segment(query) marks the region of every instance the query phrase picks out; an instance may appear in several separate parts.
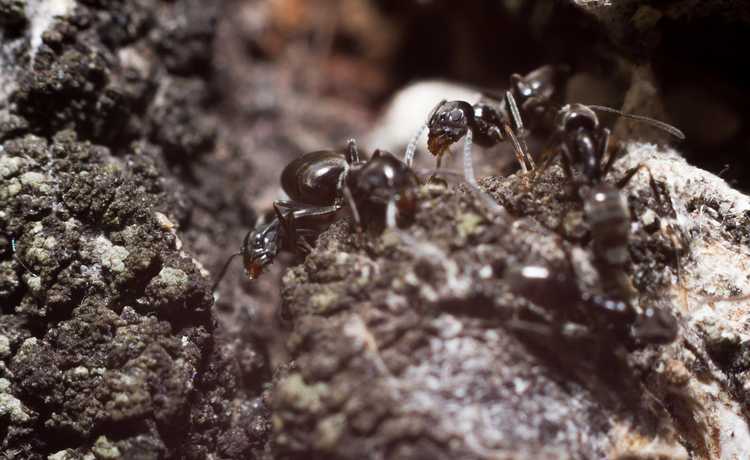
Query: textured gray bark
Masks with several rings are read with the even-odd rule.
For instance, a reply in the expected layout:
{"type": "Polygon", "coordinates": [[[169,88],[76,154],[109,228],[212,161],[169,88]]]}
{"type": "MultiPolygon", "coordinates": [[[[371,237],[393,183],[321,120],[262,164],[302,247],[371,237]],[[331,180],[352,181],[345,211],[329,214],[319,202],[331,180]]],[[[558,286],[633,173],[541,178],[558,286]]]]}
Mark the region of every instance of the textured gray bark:
{"type": "Polygon", "coordinates": [[[215,326],[207,272],[183,245],[177,230],[188,223],[195,204],[176,172],[214,148],[215,126],[204,104],[209,93],[206,75],[212,54],[215,8],[200,2],[80,2],[69,0],[0,1],[0,225],[0,448],[3,458],[43,459],[88,458],[246,458],[263,447],[267,423],[260,392],[264,366],[262,356],[249,342],[240,343],[215,326]]]}
{"type": "MultiPolygon", "coordinates": [[[[562,171],[555,167],[531,188],[519,177],[485,179],[484,186],[516,216],[511,222],[492,220],[470,194],[461,192],[423,193],[422,209],[405,242],[391,232],[374,241],[358,236],[344,223],[325,234],[316,252],[285,277],[285,296],[296,328],[290,340],[297,364],[275,385],[274,411],[277,447],[298,452],[313,449],[322,456],[406,458],[623,458],[744,458],[750,455],[747,422],[747,301],[715,302],[706,298],[748,291],[747,224],[750,201],[718,178],[686,164],[675,152],[649,144],[632,144],[612,175],[617,179],[630,167],[645,163],[672,198],[668,209],[656,201],[645,172],[634,180],[625,190],[635,216],[630,250],[633,261],[631,277],[638,289],[640,306],[657,305],[674,313],[680,320],[680,336],[673,344],[629,352],[600,330],[578,340],[562,335],[560,323],[517,326],[511,319],[530,297],[518,295],[516,269],[526,264],[542,265],[568,277],[570,256],[579,282],[595,290],[598,282],[588,245],[564,241],[553,229],[562,226],[570,239],[586,233],[579,202],[567,195],[562,171]]],[[[536,286],[554,299],[547,304],[566,309],[565,283],[536,286]]]]}
{"type": "MultiPolygon", "coordinates": [[[[89,0],[0,0],[0,395],[0,451],[6,458],[377,458],[606,458],[625,459],[750,458],[748,300],[717,300],[749,292],[750,199],[714,176],[689,165],[665,145],[638,143],[639,129],[624,123],[616,131],[628,149],[607,181],[614,181],[635,165],[647,164],[658,185],[659,201],[642,171],[624,190],[632,215],[629,276],[637,290],[639,307],[656,306],[678,317],[680,335],[672,344],[631,349],[604,327],[586,322],[586,304],[570,292],[602,293],[581,201],[555,164],[533,182],[524,176],[488,177],[480,183],[509,214],[495,216],[464,186],[421,189],[417,222],[399,232],[357,234],[345,218],[322,234],[311,256],[282,274],[282,263],[255,284],[243,280],[240,269],[230,271],[216,303],[209,292],[210,279],[226,255],[215,247],[235,248],[255,215],[276,197],[278,170],[296,153],[332,144],[363,131],[368,114],[284,93],[275,85],[289,77],[275,62],[249,61],[232,21],[256,23],[254,5],[226,12],[214,44],[219,6],[198,0],[113,2],[89,0]],[[549,283],[527,286],[518,273],[528,265],[543,266],[559,277],[549,283]],[[277,289],[281,289],[286,330],[274,323],[277,289]],[[573,316],[588,333],[573,338],[562,327],[573,316]],[[533,308],[544,312],[545,321],[517,321],[533,308]],[[217,93],[228,97],[229,114],[217,114],[217,93]]],[[[600,19],[620,46],[658,22],[655,12],[633,2],[575,2],[600,19]]],[[[660,117],[663,109],[648,66],[636,68],[625,109],[660,117]]],[[[369,139],[373,147],[401,148],[400,121],[383,123],[369,139]]],[[[670,2],[669,13],[681,19],[693,2],[670,2]]],[[[695,14],[721,14],[719,1],[695,14]]],[[[419,109],[413,122],[419,126],[427,112],[419,109]]],[[[649,49],[647,41],[628,49],[649,49]]]]}

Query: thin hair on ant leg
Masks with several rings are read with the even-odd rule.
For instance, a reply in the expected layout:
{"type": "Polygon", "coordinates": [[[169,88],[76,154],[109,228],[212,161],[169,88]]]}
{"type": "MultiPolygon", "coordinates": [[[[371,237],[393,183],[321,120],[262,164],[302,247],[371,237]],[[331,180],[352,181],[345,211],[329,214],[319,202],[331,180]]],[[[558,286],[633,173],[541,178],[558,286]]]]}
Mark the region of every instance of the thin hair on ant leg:
{"type": "Polygon", "coordinates": [[[220,272],[219,275],[215,281],[212,286],[211,291],[213,293],[215,292],[218,286],[225,275],[230,265],[234,258],[238,256],[242,256],[242,252],[238,252],[233,254],[228,258],[220,272]]]}
{"type": "Polygon", "coordinates": [[[619,110],[604,106],[594,105],[587,105],[590,109],[598,111],[616,114],[622,117],[632,119],[643,122],[660,129],[668,133],[681,140],[685,140],[686,138],[685,134],[677,128],[664,122],[643,116],[626,113],[619,110]]]}
{"type": "Polygon", "coordinates": [[[12,237],[11,242],[11,246],[13,254],[14,259],[26,270],[33,275],[33,276],[38,278],[39,276],[30,269],[20,258],[17,254],[17,250],[16,239],[12,237]]]}

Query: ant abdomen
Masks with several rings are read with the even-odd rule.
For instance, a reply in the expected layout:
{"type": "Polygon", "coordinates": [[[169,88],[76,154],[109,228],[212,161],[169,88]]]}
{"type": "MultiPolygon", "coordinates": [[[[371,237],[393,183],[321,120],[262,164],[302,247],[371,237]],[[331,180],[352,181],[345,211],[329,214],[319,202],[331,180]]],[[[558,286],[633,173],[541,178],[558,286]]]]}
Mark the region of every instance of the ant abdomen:
{"type": "Polygon", "coordinates": [[[584,202],[584,212],[588,223],[590,227],[592,252],[594,256],[594,263],[600,275],[600,280],[603,290],[608,293],[624,300],[632,298],[635,294],[626,270],[630,263],[630,257],[628,248],[630,236],[630,213],[625,198],[616,187],[608,184],[600,184],[590,189],[590,194],[584,202]]]}
{"type": "Polygon", "coordinates": [[[347,167],[345,156],[339,152],[328,150],[322,150],[305,154],[294,160],[285,167],[281,176],[281,185],[291,200],[317,206],[325,206],[335,201],[339,194],[339,188],[338,179],[347,167]]]}

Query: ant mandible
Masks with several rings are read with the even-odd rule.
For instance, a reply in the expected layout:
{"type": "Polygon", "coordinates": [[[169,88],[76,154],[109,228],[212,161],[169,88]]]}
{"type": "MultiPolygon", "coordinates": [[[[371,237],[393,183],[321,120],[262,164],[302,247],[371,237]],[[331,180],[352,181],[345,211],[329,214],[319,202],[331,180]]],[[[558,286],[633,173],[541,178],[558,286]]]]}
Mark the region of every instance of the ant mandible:
{"type": "Polygon", "coordinates": [[[368,161],[362,161],[355,141],[351,139],[344,150],[324,150],[307,153],[289,163],[281,173],[281,186],[290,199],[275,201],[273,206],[275,215],[269,222],[258,225],[246,234],[240,251],[229,257],[216,280],[212,290],[216,289],[234,257],[241,256],[248,278],[256,279],[283,249],[303,256],[311,251],[310,240],[318,236],[335,218],[344,205],[348,206],[357,229],[361,232],[365,224],[375,226],[390,215],[394,226],[397,218],[408,219],[416,212],[416,190],[419,185],[417,175],[405,164],[388,151],[376,150],[368,161]]]}

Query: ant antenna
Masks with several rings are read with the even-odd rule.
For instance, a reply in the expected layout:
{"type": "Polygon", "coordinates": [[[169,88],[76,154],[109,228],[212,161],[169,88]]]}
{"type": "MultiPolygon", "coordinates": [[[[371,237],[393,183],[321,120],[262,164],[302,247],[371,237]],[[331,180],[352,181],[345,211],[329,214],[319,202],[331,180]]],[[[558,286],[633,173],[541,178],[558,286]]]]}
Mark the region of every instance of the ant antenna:
{"type": "Polygon", "coordinates": [[[472,157],[472,153],[473,137],[472,130],[468,130],[465,136],[463,150],[463,162],[465,179],[471,187],[479,188],[475,174],[472,157]]]}
{"type": "Polygon", "coordinates": [[[12,237],[11,242],[11,246],[14,258],[20,265],[35,277],[39,278],[39,275],[38,275],[31,270],[21,259],[17,254],[17,250],[16,239],[12,237]]]}
{"type": "Polygon", "coordinates": [[[421,137],[427,129],[427,123],[424,123],[419,129],[411,139],[407,147],[404,157],[404,162],[408,167],[412,166],[415,155],[418,142],[421,137]]]}
{"type": "Polygon", "coordinates": [[[508,218],[507,211],[495,202],[493,198],[488,195],[484,190],[482,190],[476,179],[472,157],[472,153],[473,137],[472,130],[468,130],[465,136],[463,150],[464,176],[466,182],[470,189],[477,194],[479,198],[487,207],[494,216],[499,216],[507,220],[508,218]]]}
{"type": "Polygon", "coordinates": [[[233,254],[228,258],[218,276],[211,289],[212,293],[216,291],[216,289],[226,273],[229,266],[233,259],[238,256],[242,256],[242,252],[238,252],[233,254]]]}
{"type": "Polygon", "coordinates": [[[629,118],[643,122],[660,129],[668,133],[681,140],[685,140],[686,138],[684,133],[677,128],[664,122],[647,117],[626,113],[609,107],[596,105],[587,105],[590,109],[602,112],[614,113],[625,118],[629,118]]]}

